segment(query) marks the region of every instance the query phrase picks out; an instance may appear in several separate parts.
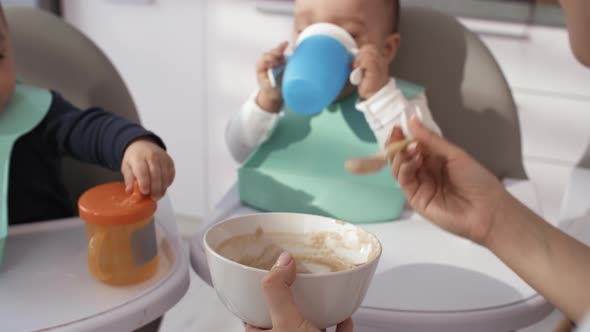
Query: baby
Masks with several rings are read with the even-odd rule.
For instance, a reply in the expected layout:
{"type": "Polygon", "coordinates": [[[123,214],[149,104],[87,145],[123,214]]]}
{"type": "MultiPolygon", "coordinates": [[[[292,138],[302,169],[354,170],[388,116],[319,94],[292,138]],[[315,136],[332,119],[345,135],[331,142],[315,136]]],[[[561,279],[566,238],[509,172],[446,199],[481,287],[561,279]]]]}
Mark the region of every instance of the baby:
{"type": "MultiPolygon", "coordinates": [[[[363,113],[380,146],[384,146],[394,126],[406,127],[404,122],[415,112],[427,126],[440,134],[440,130],[431,117],[424,92],[407,101],[396,84],[396,80],[390,76],[390,65],[394,59],[400,43],[399,25],[400,9],[399,0],[296,0],[293,40],[297,40],[299,34],[309,25],[320,22],[328,22],[338,25],[348,31],[359,46],[360,50],[353,64],[353,68],[361,67],[364,77],[358,88],[358,101],[355,108],[363,113]]],[[[256,66],[257,79],[259,84],[258,91],[247,100],[242,109],[229,123],[226,133],[226,141],[235,161],[243,162],[259,144],[267,140],[278,122],[283,105],[280,87],[272,87],[267,74],[269,68],[281,65],[285,62],[284,52],[288,46],[288,42],[284,42],[262,56],[256,66]]],[[[357,92],[357,87],[347,84],[341,92],[340,100],[357,92]]]]}
{"type": "MultiPolygon", "coordinates": [[[[75,216],[75,206],[69,197],[61,178],[61,158],[66,155],[80,160],[116,170],[123,172],[128,192],[133,189],[133,182],[137,182],[142,193],[156,199],[161,198],[173,180],[175,173],[173,160],[165,151],[164,143],[159,137],[141,127],[122,118],[97,108],[91,108],[83,113],[55,92],[51,92],[51,101],[44,117],[36,127],[19,138],[14,145],[11,154],[3,157],[10,158],[10,167],[8,193],[8,209],[9,223],[14,224],[75,216]]],[[[0,112],[7,111],[16,89],[23,88],[16,83],[16,78],[12,47],[8,32],[7,24],[0,5],[0,112]]]]}
{"type": "Polygon", "coordinates": [[[384,147],[396,126],[403,129],[394,136],[408,135],[407,122],[414,113],[428,127],[440,134],[440,130],[430,114],[423,89],[407,82],[397,81],[390,76],[390,65],[394,59],[400,44],[398,28],[400,9],[399,0],[296,0],[295,5],[294,41],[306,27],[316,23],[326,22],[340,26],[353,37],[360,49],[350,69],[361,69],[362,79],[358,87],[346,83],[336,101],[324,111],[313,117],[301,115],[284,108],[281,89],[272,85],[267,75],[268,69],[285,64],[284,53],[289,43],[284,42],[263,55],[256,66],[258,89],[246,102],[239,113],[229,123],[226,133],[226,140],[233,157],[239,162],[250,161],[239,171],[240,200],[251,207],[262,211],[304,213],[322,215],[352,222],[376,222],[397,219],[403,210],[404,196],[386,171],[370,176],[355,177],[344,172],[344,162],[349,158],[370,154],[384,147]]]}

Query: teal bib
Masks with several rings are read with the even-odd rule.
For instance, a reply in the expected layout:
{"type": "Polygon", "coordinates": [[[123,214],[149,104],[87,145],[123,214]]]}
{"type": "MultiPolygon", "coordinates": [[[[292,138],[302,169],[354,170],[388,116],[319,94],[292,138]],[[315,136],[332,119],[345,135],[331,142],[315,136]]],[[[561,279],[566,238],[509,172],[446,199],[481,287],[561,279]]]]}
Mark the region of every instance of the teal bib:
{"type": "MultiPolygon", "coordinates": [[[[316,116],[310,117],[286,110],[269,139],[259,146],[239,170],[239,191],[242,202],[256,209],[272,212],[289,212],[322,215],[354,223],[366,223],[396,220],[402,213],[405,202],[403,193],[387,168],[373,175],[357,176],[349,174],[344,168],[345,161],[354,157],[371,155],[379,150],[378,143],[363,114],[354,108],[358,96],[354,95],[335,103],[316,116]]],[[[398,80],[397,85],[409,100],[423,93],[424,89],[418,86],[398,80]]]]}
{"type": "Polygon", "coordinates": [[[0,266],[2,261],[4,244],[8,228],[8,193],[9,169],[12,149],[16,141],[22,136],[34,129],[43,119],[48,113],[52,100],[52,96],[49,90],[32,87],[17,83],[15,92],[7,104],[4,109],[0,109],[0,266]]]}

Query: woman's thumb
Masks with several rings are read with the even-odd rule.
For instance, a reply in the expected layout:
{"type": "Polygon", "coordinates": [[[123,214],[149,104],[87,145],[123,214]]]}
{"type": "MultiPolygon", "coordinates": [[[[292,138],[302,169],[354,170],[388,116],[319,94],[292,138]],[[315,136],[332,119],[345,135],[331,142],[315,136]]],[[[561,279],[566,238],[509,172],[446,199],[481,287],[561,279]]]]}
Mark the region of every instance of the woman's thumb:
{"type": "Polygon", "coordinates": [[[270,311],[273,327],[278,330],[295,330],[304,322],[304,318],[296,304],[290,287],[296,279],[296,265],[294,259],[289,253],[285,252],[278,259],[275,265],[263,280],[262,285],[266,301],[270,311]]]}

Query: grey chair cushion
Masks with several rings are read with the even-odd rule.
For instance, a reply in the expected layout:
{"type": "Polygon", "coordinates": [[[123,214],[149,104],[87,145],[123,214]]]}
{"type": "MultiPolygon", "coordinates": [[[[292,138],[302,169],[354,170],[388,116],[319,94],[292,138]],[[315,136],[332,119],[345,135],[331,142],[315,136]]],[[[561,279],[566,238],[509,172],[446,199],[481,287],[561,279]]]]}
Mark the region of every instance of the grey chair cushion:
{"type": "Polygon", "coordinates": [[[589,144],[585,152],[582,157],[577,166],[583,168],[585,168],[590,169],[590,141],[589,144]]]}
{"type": "Polygon", "coordinates": [[[406,7],[402,11],[401,27],[402,45],[392,67],[392,74],[396,77],[423,85],[426,89],[429,105],[435,119],[442,129],[444,136],[467,151],[498,177],[526,178],[522,160],[520,128],[515,104],[509,87],[503,74],[491,53],[478,37],[463,26],[454,18],[426,8],[406,7]]]}

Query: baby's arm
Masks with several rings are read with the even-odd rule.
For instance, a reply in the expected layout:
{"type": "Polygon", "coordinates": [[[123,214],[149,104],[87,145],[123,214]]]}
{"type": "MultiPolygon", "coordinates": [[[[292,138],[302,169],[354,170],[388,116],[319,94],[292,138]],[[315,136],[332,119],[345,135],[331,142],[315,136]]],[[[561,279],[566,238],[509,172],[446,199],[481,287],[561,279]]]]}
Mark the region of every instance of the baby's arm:
{"type": "Polygon", "coordinates": [[[407,126],[407,122],[413,114],[417,115],[427,127],[441,135],[441,130],[435,122],[432,116],[428,106],[425,94],[423,93],[414,99],[410,101],[406,99],[401,90],[397,88],[395,80],[392,77],[389,82],[380,90],[374,95],[368,99],[360,102],[356,106],[359,111],[363,112],[368,123],[375,135],[380,146],[384,147],[394,127],[397,126],[401,127],[406,137],[412,137],[407,126]]]}
{"type": "Polygon", "coordinates": [[[267,73],[270,68],[282,65],[285,63],[284,53],[288,45],[288,42],[283,42],[274,48],[263,54],[256,64],[256,73],[258,84],[258,90],[252,95],[248,99],[242,107],[242,110],[231,119],[226,128],[226,141],[229,149],[233,157],[236,161],[241,163],[245,161],[255,148],[267,138],[276,124],[283,102],[280,88],[271,83],[267,73]]]}
{"type": "Polygon", "coordinates": [[[235,114],[228,124],[225,131],[226,142],[233,157],[237,162],[241,162],[245,161],[255,148],[260,144],[266,140],[274,128],[280,115],[279,113],[273,113],[265,111],[257,104],[256,99],[258,91],[249,97],[242,107],[241,111],[235,114]]]}
{"type": "Polygon", "coordinates": [[[56,155],[68,155],[79,160],[95,164],[114,170],[121,170],[125,178],[128,191],[132,188],[133,181],[136,179],[143,194],[150,195],[157,199],[163,195],[174,178],[174,166],[172,160],[164,150],[165,146],[162,140],[153,133],[136,124],[130,122],[123,118],[98,108],[92,108],[83,112],[54,92],[51,109],[44,122],[43,135],[48,148],[53,150],[56,155]]]}

